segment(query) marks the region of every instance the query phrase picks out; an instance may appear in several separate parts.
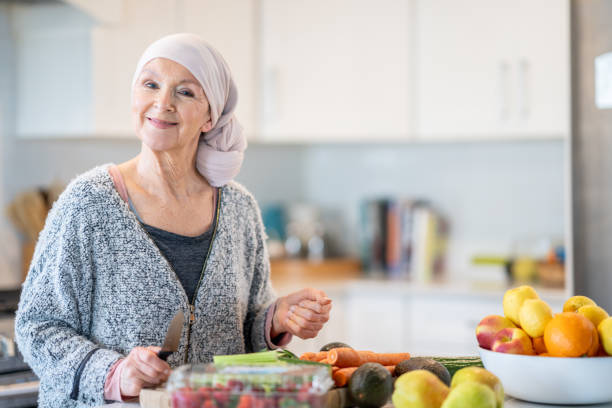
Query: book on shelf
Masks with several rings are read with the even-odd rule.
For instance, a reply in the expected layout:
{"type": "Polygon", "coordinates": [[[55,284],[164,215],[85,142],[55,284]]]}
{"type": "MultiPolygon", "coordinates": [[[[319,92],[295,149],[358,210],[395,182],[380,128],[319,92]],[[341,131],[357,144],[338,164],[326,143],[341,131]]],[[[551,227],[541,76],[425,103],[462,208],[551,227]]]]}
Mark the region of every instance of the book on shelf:
{"type": "Polygon", "coordinates": [[[390,198],[366,200],[362,202],[360,211],[361,221],[361,256],[364,269],[368,274],[380,274],[392,278],[410,278],[416,281],[426,282],[432,280],[443,272],[447,228],[444,219],[425,201],[390,198]]]}

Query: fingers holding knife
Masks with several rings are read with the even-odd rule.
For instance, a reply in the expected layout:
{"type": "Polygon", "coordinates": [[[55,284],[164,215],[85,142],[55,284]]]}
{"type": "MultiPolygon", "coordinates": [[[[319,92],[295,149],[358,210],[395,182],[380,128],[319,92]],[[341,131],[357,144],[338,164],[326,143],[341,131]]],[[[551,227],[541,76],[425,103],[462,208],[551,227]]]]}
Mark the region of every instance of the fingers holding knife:
{"type": "Polygon", "coordinates": [[[170,373],[170,367],[168,363],[158,358],[157,354],[162,348],[155,346],[149,347],[136,347],[130,351],[124,362],[120,376],[120,388],[122,396],[135,396],[139,395],[141,389],[158,385],[166,381],[170,373]]]}

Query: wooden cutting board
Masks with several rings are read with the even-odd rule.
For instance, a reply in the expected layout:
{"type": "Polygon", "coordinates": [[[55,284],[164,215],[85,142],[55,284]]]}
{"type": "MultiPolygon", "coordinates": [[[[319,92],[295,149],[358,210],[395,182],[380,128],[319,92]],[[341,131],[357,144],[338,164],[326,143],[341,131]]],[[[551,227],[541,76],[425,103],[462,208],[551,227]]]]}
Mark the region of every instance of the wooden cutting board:
{"type": "Polygon", "coordinates": [[[144,389],[140,391],[139,398],[141,408],[170,408],[171,406],[170,395],[165,388],[160,388],[156,389],[144,389]]]}
{"type": "MultiPolygon", "coordinates": [[[[141,390],[139,398],[141,408],[171,408],[170,396],[166,389],[162,388],[156,389],[145,389],[141,390]]],[[[348,406],[347,389],[345,388],[337,388],[339,389],[334,389],[328,392],[326,407],[329,408],[344,408],[348,406]]]]}

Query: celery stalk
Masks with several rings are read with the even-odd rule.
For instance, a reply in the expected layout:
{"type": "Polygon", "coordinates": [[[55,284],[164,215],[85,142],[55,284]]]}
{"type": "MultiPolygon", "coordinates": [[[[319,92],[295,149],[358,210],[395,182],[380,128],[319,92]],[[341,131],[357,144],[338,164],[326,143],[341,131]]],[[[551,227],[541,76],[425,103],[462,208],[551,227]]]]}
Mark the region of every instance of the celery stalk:
{"type": "Polygon", "coordinates": [[[292,364],[320,365],[329,367],[330,365],[316,362],[301,360],[294,354],[287,350],[277,349],[278,350],[265,351],[243,354],[213,356],[213,361],[215,365],[241,365],[292,364]]]}

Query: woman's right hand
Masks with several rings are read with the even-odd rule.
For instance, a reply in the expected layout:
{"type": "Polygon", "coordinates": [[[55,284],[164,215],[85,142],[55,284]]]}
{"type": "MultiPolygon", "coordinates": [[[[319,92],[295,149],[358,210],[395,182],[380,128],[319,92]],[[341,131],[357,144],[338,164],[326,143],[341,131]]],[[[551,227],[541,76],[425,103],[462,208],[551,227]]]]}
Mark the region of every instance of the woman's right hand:
{"type": "Polygon", "coordinates": [[[121,396],[128,397],[138,396],[142,388],[149,388],[160,384],[166,381],[170,373],[170,367],[167,362],[160,359],[156,354],[162,349],[157,346],[152,346],[148,347],[134,347],[127,356],[121,371],[120,382],[121,396]]]}

